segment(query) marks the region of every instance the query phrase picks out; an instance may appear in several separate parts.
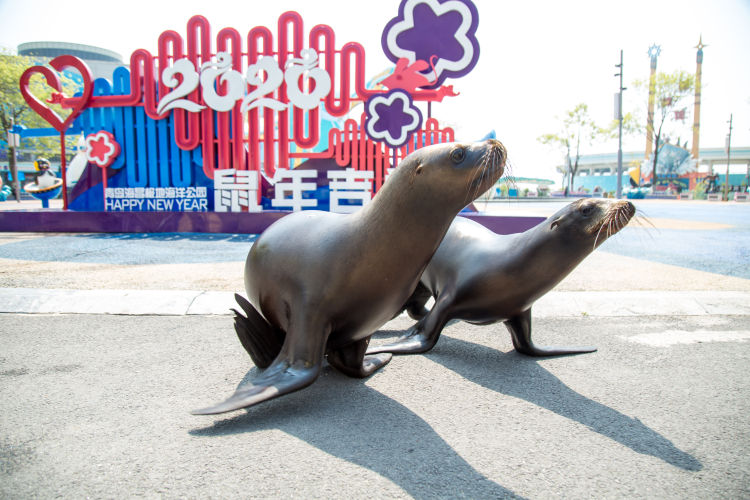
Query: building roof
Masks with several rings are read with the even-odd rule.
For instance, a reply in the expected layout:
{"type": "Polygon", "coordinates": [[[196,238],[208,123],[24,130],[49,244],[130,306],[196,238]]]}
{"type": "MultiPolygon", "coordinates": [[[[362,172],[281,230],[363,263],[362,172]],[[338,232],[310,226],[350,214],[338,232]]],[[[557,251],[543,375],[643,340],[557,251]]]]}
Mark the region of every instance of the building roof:
{"type": "Polygon", "coordinates": [[[55,57],[68,54],[78,57],[85,60],[100,61],[104,61],[118,63],[122,63],[122,57],[119,53],[106,49],[88,45],[65,42],[39,41],[24,43],[17,46],[18,54],[24,56],[55,57]]]}
{"type": "MultiPolygon", "coordinates": [[[[612,153],[603,153],[586,155],[582,155],[578,160],[579,170],[583,169],[589,171],[609,169],[615,169],[617,166],[617,152],[612,153]]],[[[701,148],[699,152],[698,164],[726,163],[727,155],[725,149],[721,148],[701,148]]],[[[731,151],[731,157],[730,159],[732,164],[741,164],[750,163],[750,147],[733,147],[731,151]]],[[[639,164],[644,161],[644,151],[639,151],[635,152],[623,152],[622,165],[626,170],[634,161],[639,164]]],[[[565,166],[558,166],[557,170],[562,171],[565,166]]]]}

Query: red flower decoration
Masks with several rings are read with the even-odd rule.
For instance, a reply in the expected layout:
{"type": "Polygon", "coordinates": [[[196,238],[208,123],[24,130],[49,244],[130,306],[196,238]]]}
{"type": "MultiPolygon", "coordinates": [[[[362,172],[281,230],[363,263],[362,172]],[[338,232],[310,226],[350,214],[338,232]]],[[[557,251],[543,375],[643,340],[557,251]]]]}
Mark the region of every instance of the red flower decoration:
{"type": "Polygon", "coordinates": [[[88,161],[94,163],[100,167],[105,168],[111,165],[116,157],[120,154],[121,149],[114,137],[110,132],[102,130],[94,134],[87,136],[85,140],[86,146],[86,156],[88,161]]]}

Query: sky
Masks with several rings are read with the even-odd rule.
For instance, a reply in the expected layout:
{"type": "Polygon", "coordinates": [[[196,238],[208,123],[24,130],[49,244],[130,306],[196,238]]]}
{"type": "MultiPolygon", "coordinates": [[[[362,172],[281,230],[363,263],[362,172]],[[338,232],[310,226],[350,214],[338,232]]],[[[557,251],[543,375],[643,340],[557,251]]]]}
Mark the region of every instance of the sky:
{"type": "MultiPolygon", "coordinates": [[[[729,118],[733,116],[732,147],[750,145],[750,0],[630,0],[626,2],[573,0],[565,1],[537,0],[514,1],[474,0],[479,16],[480,59],[473,71],[464,77],[445,81],[461,94],[433,105],[433,116],[456,131],[457,141],[477,140],[493,129],[507,148],[515,177],[541,177],[561,181],[554,167],[562,163],[565,153],[539,143],[538,136],[559,131],[561,116],[579,103],[586,103],[593,118],[602,126],[613,120],[613,104],[619,81],[615,75],[621,49],[624,55],[624,112],[634,112],[645,120],[647,96],[633,87],[633,80],[649,78],[648,48],[655,43],[661,47],[657,70],[667,72],[678,70],[696,71],[696,48],[700,36],[704,45],[700,147],[724,147],[729,118]]],[[[208,18],[214,35],[223,27],[233,27],[244,35],[254,26],[267,26],[275,33],[278,16],[289,9],[301,13],[306,32],[316,24],[327,24],[335,30],[337,47],[352,40],[365,46],[368,78],[394,65],[384,56],[380,42],[384,26],[398,13],[398,0],[361,1],[357,0],[195,1],[153,1],[131,0],[109,8],[102,0],[0,0],[0,47],[14,49],[21,43],[35,41],[62,41],[98,46],[119,52],[127,62],[133,50],[144,48],[155,54],[160,33],[172,29],[183,35],[189,17],[198,13],[208,18]]],[[[585,146],[582,153],[617,152],[617,140],[585,146]]],[[[624,138],[624,151],[645,151],[645,135],[624,138]]],[[[686,123],[680,139],[693,141],[690,123],[686,123]]],[[[692,98],[686,102],[692,112],[692,98]]]]}

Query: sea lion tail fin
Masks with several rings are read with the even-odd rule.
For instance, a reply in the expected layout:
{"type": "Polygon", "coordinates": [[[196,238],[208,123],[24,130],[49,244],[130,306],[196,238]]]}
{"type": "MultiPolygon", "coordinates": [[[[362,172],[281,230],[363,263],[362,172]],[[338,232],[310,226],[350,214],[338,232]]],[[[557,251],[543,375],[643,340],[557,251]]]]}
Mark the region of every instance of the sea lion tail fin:
{"type": "Polygon", "coordinates": [[[250,356],[254,364],[260,368],[267,368],[279,353],[284,342],[285,334],[282,330],[275,328],[266,321],[247,299],[235,293],[235,299],[247,316],[243,316],[237,309],[231,309],[235,313],[234,322],[235,330],[242,345],[250,356]]]}

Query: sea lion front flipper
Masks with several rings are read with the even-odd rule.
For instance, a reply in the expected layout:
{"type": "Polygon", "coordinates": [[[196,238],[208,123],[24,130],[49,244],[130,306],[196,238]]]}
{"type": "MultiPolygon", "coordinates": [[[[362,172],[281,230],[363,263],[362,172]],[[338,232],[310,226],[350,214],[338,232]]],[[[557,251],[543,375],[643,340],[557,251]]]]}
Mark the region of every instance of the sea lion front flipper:
{"type": "Polygon", "coordinates": [[[371,337],[367,337],[341,348],[327,352],[327,360],[332,366],[348,376],[358,378],[363,378],[367,377],[388,363],[392,359],[392,354],[388,353],[383,353],[366,357],[366,351],[371,337]]]}
{"type": "Polygon", "coordinates": [[[531,339],[531,309],[529,308],[518,315],[507,320],[505,324],[511,335],[514,347],[519,352],[531,356],[549,356],[595,352],[598,348],[589,346],[575,347],[541,346],[535,346],[531,339]]]}
{"type": "Polygon", "coordinates": [[[259,403],[306,387],[315,381],[320,372],[330,327],[322,325],[319,321],[303,313],[308,308],[300,308],[296,316],[292,317],[290,325],[299,325],[297,328],[290,326],[279,354],[269,367],[263,371],[248,384],[241,385],[230,398],[214,406],[190,412],[196,415],[217,414],[252,406],[259,403]]]}
{"type": "Polygon", "coordinates": [[[284,361],[277,361],[250,383],[240,386],[231,397],[216,405],[201,409],[190,411],[195,415],[206,415],[223,413],[251,406],[270,399],[304,388],[314,382],[320,371],[320,363],[309,367],[300,361],[292,365],[284,361]]]}
{"type": "Polygon", "coordinates": [[[405,335],[401,337],[395,342],[380,346],[372,347],[367,350],[367,354],[372,354],[389,352],[395,354],[415,354],[427,352],[435,346],[445,325],[450,318],[449,313],[450,303],[453,297],[446,294],[439,296],[435,304],[428,314],[409,329],[405,335]]]}

